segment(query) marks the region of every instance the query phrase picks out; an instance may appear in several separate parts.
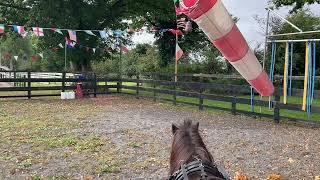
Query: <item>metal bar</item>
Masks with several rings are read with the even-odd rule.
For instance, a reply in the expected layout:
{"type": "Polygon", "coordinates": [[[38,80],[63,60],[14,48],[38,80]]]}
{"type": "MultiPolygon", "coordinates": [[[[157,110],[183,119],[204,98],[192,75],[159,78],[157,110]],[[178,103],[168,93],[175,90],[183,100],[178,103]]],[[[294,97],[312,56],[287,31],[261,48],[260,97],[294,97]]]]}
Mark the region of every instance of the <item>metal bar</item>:
{"type": "Polygon", "coordinates": [[[317,30],[313,31],[309,31],[301,32],[289,33],[285,33],[272,35],[268,35],[268,37],[276,37],[283,36],[298,35],[307,34],[320,33],[320,30],[317,30]]]}
{"type": "Polygon", "coordinates": [[[304,32],[302,30],[292,23],[286,19],[276,12],[272,10],[269,8],[267,9],[276,15],[289,24],[294,28],[300,32],[304,32]]]}
{"type": "Polygon", "coordinates": [[[266,41],[269,43],[276,42],[319,42],[320,40],[320,39],[302,39],[298,40],[270,40],[266,41]]]}
{"type": "Polygon", "coordinates": [[[270,10],[268,10],[267,17],[266,31],[265,36],[266,36],[265,41],[264,53],[263,62],[263,69],[265,69],[265,65],[267,53],[268,47],[267,42],[268,44],[268,35],[269,27],[269,23],[270,17],[269,19],[270,15],[270,10]]]}
{"type": "Polygon", "coordinates": [[[64,70],[66,73],[67,69],[67,42],[65,42],[65,52],[64,65],[64,70]]]}

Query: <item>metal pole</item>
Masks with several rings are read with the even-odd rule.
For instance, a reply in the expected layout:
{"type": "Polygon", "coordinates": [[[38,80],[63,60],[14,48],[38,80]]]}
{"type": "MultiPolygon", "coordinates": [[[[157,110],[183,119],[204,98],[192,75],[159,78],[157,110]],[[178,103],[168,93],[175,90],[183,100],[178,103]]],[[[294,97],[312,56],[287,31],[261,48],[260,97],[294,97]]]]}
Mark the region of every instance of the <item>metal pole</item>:
{"type": "Polygon", "coordinates": [[[319,42],[320,40],[320,39],[301,39],[299,40],[268,40],[268,43],[275,42],[281,43],[282,42],[310,42],[308,41],[319,42]]]}
{"type": "Polygon", "coordinates": [[[120,57],[119,70],[119,74],[121,78],[122,76],[122,44],[120,39],[118,37],[120,52],[120,57]]]}
{"type": "MultiPolygon", "coordinates": [[[[179,81],[178,80],[178,62],[176,58],[176,48],[175,51],[175,82],[179,81]]],[[[176,32],[176,47],[178,42],[178,36],[176,32]]]]}
{"type": "Polygon", "coordinates": [[[265,65],[267,54],[268,46],[268,42],[269,26],[270,15],[270,11],[268,8],[267,19],[266,24],[265,43],[264,51],[263,64],[263,69],[265,69],[265,65]]]}
{"type": "Polygon", "coordinates": [[[66,73],[67,70],[67,42],[65,42],[65,63],[64,61],[65,66],[64,69],[66,73]]]}
{"type": "Polygon", "coordinates": [[[2,63],[2,52],[0,48],[0,69],[1,71],[2,63]]]}
{"type": "Polygon", "coordinates": [[[300,32],[304,32],[302,30],[292,23],[286,19],[276,12],[272,10],[269,8],[267,9],[272,12],[283,20],[289,24],[294,28],[300,32]]]}
{"type": "MultiPolygon", "coordinates": [[[[266,25],[265,40],[264,50],[263,63],[263,68],[265,71],[265,65],[267,56],[268,46],[268,39],[269,29],[270,13],[270,9],[268,9],[267,16],[266,25]]],[[[262,113],[262,106],[260,106],[260,113],[262,113]]],[[[262,101],[262,96],[260,96],[260,101],[262,101]]]]}
{"type": "Polygon", "coordinates": [[[283,36],[298,35],[307,34],[320,33],[320,30],[315,30],[317,31],[308,31],[302,32],[288,33],[278,34],[272,35],[268,35],[268,37],[276,37],[283,36]]]}

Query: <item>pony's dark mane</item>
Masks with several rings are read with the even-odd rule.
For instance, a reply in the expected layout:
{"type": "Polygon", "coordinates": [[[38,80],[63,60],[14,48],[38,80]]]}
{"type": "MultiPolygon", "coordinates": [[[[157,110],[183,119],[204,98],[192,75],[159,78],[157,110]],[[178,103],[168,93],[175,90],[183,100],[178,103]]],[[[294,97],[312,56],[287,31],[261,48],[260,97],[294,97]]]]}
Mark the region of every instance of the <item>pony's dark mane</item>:
{"type": "Polygon", "coordinates": [[[208,151],[200,135],[198,130],[199,124],[193,125],[191,121],[187,120],[189,121],[185,121],[183,125],[178,127],[174,126],[176,128],[173,133],[174,133],[174,137],[172,147],[170,161],[170,174],[172,174],[176,171],[180,169],[181,165],[189,163],[193,161],[197,158],[201,159],[203,162],[212,163],[213,161],[213,157],[208,151]]]}

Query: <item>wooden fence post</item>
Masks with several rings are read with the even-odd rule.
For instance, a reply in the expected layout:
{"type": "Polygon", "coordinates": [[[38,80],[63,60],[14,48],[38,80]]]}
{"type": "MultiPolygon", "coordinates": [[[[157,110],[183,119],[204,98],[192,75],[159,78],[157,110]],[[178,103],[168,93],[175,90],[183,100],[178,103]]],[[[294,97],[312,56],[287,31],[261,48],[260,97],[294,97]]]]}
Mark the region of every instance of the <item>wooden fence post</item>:
{"type": "Polygon", "coordinates": [[[199,110],[203,110],[204,109],[203,106],[204,101],[203,96],[203,90],[204,92],[202,84],[203,82],[203,77],[200,77],[199,93],[199,110]]]}
{"type": "Polygon", "coordinates": [[[65,92],[66,88],[65,90],[66,80],[66,72],[63,72],[62,75],[62,92],[65,92]]]}
{"type": "Polygon", "coordinates": [[[28,97],[29,101],[31,98],[31,90],[32,92],[31,85],[31,73],[32,72],[28,71],[28,77],[27,81],[28,87],[28,97]]]}
{"type": "Polygon", "coordinates": [[[105,94],[108,94],[109,93],[108,82],[106,80],[105,85],[105,94]]]}
{"type": "MultiPolygon", "coordinates": [[[[26,82],[23,82],[23,87],[26,87],[26,82]]],[[[24,77],[22,78],[27,79],[27,76],[25,75],[22,76],[24,77]]]]}
{"type": "Polygon", "coordinates": [[[136,85],[136,99],[139,99],[139,91],[140,81],[140,77],[138,74],[136,77],[136,82],[137,80],[136,85]]]}
{"type": "MultiPolygon", "coordinates": [[[[14,72],[14,79],[18,78],[16,76],[16,72],[14,72]]],[[[18,83],[14,82],[14,87],[16,87],[18,83]]]]}
{"type": "Polygon", "coordinates": [[[237,110],[236,107],[237,101],[237,97],[235,96],[233,96],[232,107],[231,111],[233,115],[236,115],[237,110]]]}
{"type": "Polygon", "coordinates": [[[177,83],[176,78],[177,80],[178,75],[175,74],[174,79],[174,84],[173,91],[174,89],[173,98],[173,104],[176,105],[177,105],[177,90],[176,92],[177,87],[177,83]]]}
{"type": "Polygon", "coordinates": [[[274,93],[275,98],[274,103],[274,118],[273,118],[275,123],[279,123],[280,121],[280,96],[279,89],[277,86],[275,89],[275,95],[274,93]]]}
{"type": "Polygon", "coordinates": [[[121,75],[118,76],[117,87],[117,93],[121,93],[122,83],[122,79],[121,75]]]}
{"type": "Polygon", "coordinates": [[[153,83],[153,101],[156,102],[156,95],[157,97],[156,90],[156,74],[154,74],[152,75],[153,83]]]}
{"type": "Polygon", "coordinates": [[[97,96],[97,77],[95,73],[94,72],[93,79],[93,88],[94,98],[98,97],[97,96]]]}

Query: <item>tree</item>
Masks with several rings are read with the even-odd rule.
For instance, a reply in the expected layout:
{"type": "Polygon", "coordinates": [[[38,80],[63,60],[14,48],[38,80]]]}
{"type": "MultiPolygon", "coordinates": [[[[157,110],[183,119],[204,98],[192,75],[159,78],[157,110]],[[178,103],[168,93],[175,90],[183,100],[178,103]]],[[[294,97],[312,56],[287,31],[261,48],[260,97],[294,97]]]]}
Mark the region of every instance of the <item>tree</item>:
{"type": "Polygon", "coordinates": [[[31,57],[34,53],[34,50],[32,44],[32,40],[29,38],[22,38],[12,33],[9,33],[5,35],[7,36],[2,36],[0,45],[1,59],[2,65],[15,69],[30,69],[31,65],[31,60],[30,62],[31,57]],[[15,60],[14,56],[18,56],[18,60],[15,60]]]}
{"type": "Polygon", "coordinates": [[[294,5],[293,6],[292,12],[296,12],[299,9],[304,8],[302,7],[306,4],[312,4],[316,3],[320,4],[320,0],[272,0],[273,4],[277,7],[286,6],[290,6],[294,5]]]}
{"type": "MultiPolygon", "coordinates": [[[[296,25],[300,28],[305,31],[311,31],[320,29],[319,23],[320,25],[320,18],[308,10],[299,10],[294,13],[287,16],[287,19],[291,22],[296,25]]],[[[293,64],[293,75],[303,75],[305,70],[305,43],[302,42],[298,43],[294,43],[293,64]]],[[[270,34],[277,34],[295,32],[296,30],[288,24],[279,20],[272,20],[270,26],[271,24],[271,30],[270,34]]],[[[284,63],[285,53],[285,43],[277,43],[277,48],[276,71],[277,74],[283,74],[284,63]]],[[[279,38],[287,39],[316,39],[320,38],[320,34],[300,34],[302,35],[286,36],[279,38]]],[[[318,46],[317,53],[318,53],[317,58],[320,54],[319,52],[320,48],[318,46]]],[[[271,52],[271,44],[269,44],[269,48],[271,52]]],[[[269,66],[270,62],[267,61],[267,65],[269,66]]],[[[317,69],[319,66],[317,64],[317,69]]]]}
{"type": "MultiPolygon", "coordinates": [[[[100,0],[91,1],[83,0],[67,0],[63,1],[45,0],[38,1],[38,0],[6,0],[0,5],[6,8],[0,8],[0,15],[2,16],[2,20],[7,24],[15,24],[39,27],[61,27],[69,29],[96,29],[101,30],[107,27],[115,29],[120,28],[124,29],[121,20],[125,15],[124,1],[120,1],[108,0],[110,1],[100,0]]],[[[90,69],[90,63],[106,55],[106,54],[99,52],[100,56],[89,54],[83,50],[77,49],[69,52],[68,60],[75,63],[73,64],[77,70],[81,69],[86,70],[90,69]]],[[[64,44],[64,36],[68,36],[65,31],[63,36],[46,30],[46,36],[40,39],[38,46],[39,50],[45,51],[54,47],[60,43],[64,44]]],[[[78,42],[83,45],[91,47],[101,47],[103,50],[106,45],[104,42],[101,42],[100,38],[89,36],[84,33],[78,33],[78,42]]],[[[61,54],[62,59],[63,59],[63,54],[61,54]]],[[[123,43],[127,43],[124,40],[123,43]]]]}

